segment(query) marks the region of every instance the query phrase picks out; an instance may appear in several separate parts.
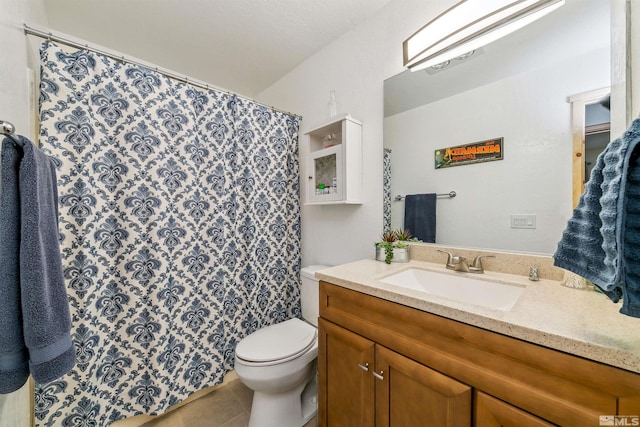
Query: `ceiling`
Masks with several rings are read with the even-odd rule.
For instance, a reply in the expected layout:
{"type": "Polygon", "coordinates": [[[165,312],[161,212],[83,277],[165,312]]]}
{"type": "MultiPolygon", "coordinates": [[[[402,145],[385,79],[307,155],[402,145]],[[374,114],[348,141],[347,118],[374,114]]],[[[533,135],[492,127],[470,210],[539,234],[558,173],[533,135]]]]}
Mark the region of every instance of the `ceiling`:
{"type": "Polygon", "coordinates": [[[102,46],[200,81],[250,97],[256,96],[322,48],[373,15],[391,0],[108,0],[44,0],[49,26],[52,30],[84,40],[91,46],[102,46]]]}

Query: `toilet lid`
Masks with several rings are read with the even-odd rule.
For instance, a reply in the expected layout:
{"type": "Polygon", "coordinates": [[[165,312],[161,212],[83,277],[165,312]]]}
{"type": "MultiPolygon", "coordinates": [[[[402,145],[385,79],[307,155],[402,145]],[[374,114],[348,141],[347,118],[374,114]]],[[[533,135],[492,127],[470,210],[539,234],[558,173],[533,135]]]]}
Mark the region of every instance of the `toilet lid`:
{"type": "Polygon", "coordinates": [[[290,358],[292,358],[299,354],[303,353],[314,344],[316,337],[316,328],[299,319],[295,318],[281,323],[269,326],[252,333],[240,341],[236,347],[236,356],[244,360],[252,362],[267,362],[290,358]]]}

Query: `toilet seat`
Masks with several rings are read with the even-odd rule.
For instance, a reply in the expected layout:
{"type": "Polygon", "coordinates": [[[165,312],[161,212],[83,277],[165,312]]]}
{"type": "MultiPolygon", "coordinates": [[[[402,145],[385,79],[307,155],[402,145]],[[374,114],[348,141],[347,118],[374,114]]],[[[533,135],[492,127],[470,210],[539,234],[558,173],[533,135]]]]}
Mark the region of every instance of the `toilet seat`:
{"type": "Polygon", "coordinates": [[[262,366],[278,364],[294,359],[306,352],[316,344],[317,332],[316,328],[299,319],[295,318],[281,323],[269,326],[254,332],[240,341],[236,347],[236,358],[243,363],[254,366],[262,366]]]}

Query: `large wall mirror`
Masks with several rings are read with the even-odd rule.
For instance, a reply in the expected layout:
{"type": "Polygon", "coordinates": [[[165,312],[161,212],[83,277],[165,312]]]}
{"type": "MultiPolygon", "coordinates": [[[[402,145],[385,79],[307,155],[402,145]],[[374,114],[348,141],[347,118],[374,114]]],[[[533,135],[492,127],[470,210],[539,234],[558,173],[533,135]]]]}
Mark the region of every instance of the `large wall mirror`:
{"type": "Polygon", "coordinates": [[[391,151],[391,224],[394,229],[403,226],[404,202],[394,198],[410,194],[456,192],[457,197],[437,199],[436,244],[539,253],[553,253],[572,211],[572,183],[573,169],[571,97],[610,86],[610,2],[606,0],[567,0],[565,5],[544,18],[481,49],[466,59],[453,61],[448,67],[412,72],[408,70],[385,81],[384,146],[391,151]],[[503,137],[503,160],[436,169],[434,165],[434,153],[437,149],[503,137]],[[512,228],[512,215],[529,215],[535,219],[535,228],[512,228]]]}

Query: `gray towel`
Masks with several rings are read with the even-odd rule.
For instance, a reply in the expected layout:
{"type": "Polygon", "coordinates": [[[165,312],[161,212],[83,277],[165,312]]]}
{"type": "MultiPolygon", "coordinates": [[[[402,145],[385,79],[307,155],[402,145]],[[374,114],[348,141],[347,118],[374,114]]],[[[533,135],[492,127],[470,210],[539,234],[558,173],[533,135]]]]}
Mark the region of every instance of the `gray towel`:
{"type": "Polygon", "coordinates": [[[570,220],[554,255],[554,264],[588,279],[600,288],[614,303],[624,296],[622,313],[640,318],[640,281],[636,280],[640,271],[640,261],[638,247],[640,240],[640,201],[638,185],[640,178],[640,169],[636,147],[640,141],[640,119],[636,119],[622,137],[612,141],[600,155],[578,204],[570,220]]]}
{"type": "Polygon", "coordinates": [[[434,192],[429,194],[406,195],[405,200],[404,228],[409,230],[412,235],[422,241],[428,243],[435,243],[436,239],[436,200],[437,196],[434,192]]]}
{"type": "Polygon", "coordinates": [[[20,286],[20,270],[17,258],[20,250],[20,202],[18,176],[22,150],[13,146],[13,142],[7,137],[2,144],[0,169],[1,173],[0,196],[0,320],[2,324],[0,331],[0,393],[9,393],[21,388],[29,377],[28,356],[23,337],[20,286]]]}
{"type": "MultiPolygon", "coordinates": [[[[19,306],[13,300],[9,304],[9,310],[19,310],[11,318],[21,317],[22,327],[3,328],[1,341],[13,343],[12,351],[6,355],[6,360],[12,359],[14,366],[6,372],[18,371],[24,375],[24,355],[28,354],[29,369],[37,383],[48,383],[69,372],[75,363],[75,352],[70,333],[71,325],[68,302],[62,267],[59,243],[56,174],[52,160],[25,138],[19,137],[25,146],[21,149],[6,138],[2,146],[2,203],[6,200],[8,207],[3,205],[0,214],[6,209],[13,217],[1,215],[0,234],[3,240],[2,261],[3,270],[12,260],[19,268],[19,281],[12,284],[19,288],[19,306]],[[3,250],[5,241],[15,250],[17,239],[20,251],[11,252],[3,250]],[[16,178],[16,155],[19,162],[19,170],[16,178]],[[9,167],[5,175],[5,156],[9,167]],[[17,201],[20,215],[15,215],[17,201]],[[22,344],[21,351],[13,350],[22,344]]],[[[14,267],[9,269],[13,280],[16,271],[14,267]]],[[[0,305],[6,304],[7,300],[3,298],[0,305]]],[[[2,370],[0,378],[6,373],[2,370]]],[[[2,287],[13,285],[8,283],[2,287]]]]}

